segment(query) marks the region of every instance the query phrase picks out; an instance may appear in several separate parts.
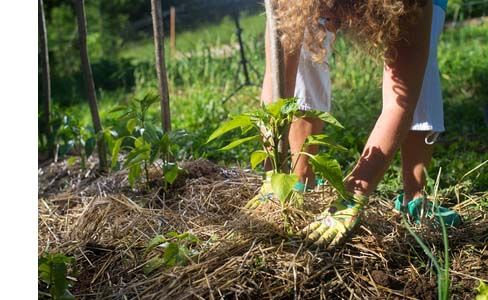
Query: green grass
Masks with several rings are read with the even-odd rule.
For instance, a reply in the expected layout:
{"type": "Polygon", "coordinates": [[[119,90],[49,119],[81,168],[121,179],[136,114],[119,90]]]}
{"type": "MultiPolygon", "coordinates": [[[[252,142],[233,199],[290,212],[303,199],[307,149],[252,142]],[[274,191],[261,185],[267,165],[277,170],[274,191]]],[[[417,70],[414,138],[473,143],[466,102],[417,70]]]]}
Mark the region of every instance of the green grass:
{"type": "MultiPolygon", "coordinates": [[[[229,17],[225,17],[220,23],[200,27],[194,30],[182,32],[176,34],[176,50],[179,52],[192,52],[198,49],[211,45],[211,47],[218,47],[223,45],[237,43],[234,20],[229,17]]],[[[148,37],[141,40],[127,44],[121,52],[122,57],[133,59],[137,61],[142,60],[153,60],[154,56],[154,46],[152,37],[148,37]]],[[[260,36],[264,33],[265,25],[265,18],[263,14],[257,15],[245,15],[241,16],[240,23],[243,30],[242,36],[245,38],[260,36]]],[[[169,40],[166,36],[165,45],[167,54],[169,54],[169,40]]]]}

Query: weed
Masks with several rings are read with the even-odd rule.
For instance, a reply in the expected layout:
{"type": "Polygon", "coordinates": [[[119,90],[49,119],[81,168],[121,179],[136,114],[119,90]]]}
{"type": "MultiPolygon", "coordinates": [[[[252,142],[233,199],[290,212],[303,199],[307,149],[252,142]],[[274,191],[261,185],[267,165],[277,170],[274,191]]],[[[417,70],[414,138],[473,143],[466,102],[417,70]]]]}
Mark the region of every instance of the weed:
{"type": "MultiPolygon", "coordinates": [[[[438,260],[429,248],[415,232],[412,228],[408,223],[407,219],[404,212],[402,212],[403,223],[409,232],[420,246],[425,253],[431,260],[434,265],[437,272],[438,290],[438,299],[445,300],[449,299],[450,278],[449,271],[450,266],[448,236],[445,223],[442,217],[438,218],[440,221],[441,226],[444,249],[444,264],[445,265],[441,266],[441,259],[438,260]]],[[[440,206],[436,204],[441,172],[440,168],[434,185],[433,192],[434,203],[433,208],[437,207],[439,208],[440,206]]],[[[440,215],[440,211],[438,209],[437,213],[440,215]]]]}

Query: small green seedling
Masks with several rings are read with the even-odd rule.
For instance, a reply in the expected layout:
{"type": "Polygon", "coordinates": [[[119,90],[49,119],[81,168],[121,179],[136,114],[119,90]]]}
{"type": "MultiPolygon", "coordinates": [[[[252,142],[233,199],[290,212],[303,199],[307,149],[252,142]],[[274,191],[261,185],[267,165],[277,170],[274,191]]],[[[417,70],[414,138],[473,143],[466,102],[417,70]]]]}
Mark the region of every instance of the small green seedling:
{"type": "Polygon", "coordinates": [[[199,253],[192,246],[200,244],[202,242],[196,236],[188,232],[180,234],[176,232],[170,232],[165,235],[157,235],[148,244],[144,253],[145,258],[157,248],[163,248],[163,254],[159,253],[147,261],[144,266],[144,272],[147,276],[154,271],[162,267],[171,267],[179,265],[186,265],[191,259],[191,257],[199,253]]]}
{"type": "MultiPolygon", "coordinates": [[[[229,150],[249,141],[257,141],[261,143],[263,150],[257,150],[250,154],[250,162],[253,169],[265,160],[270,160],[272,167],[271,187],[283,206],[293,193],[293,188],[299,179],[293,173],[295,166],[287,167],[291,160],[291,155],[287,153],[279,153],[278,145],[295,118],[317,118],[331,125],[341,128],[344,128],[330,113],[315,111],[303,111],[299,109],[296,98],[281,99],[258,110],[236,116],[221,125],[208,139],[207,143],[233,130],[241,129],[241,137],[232,141],[220,150],[229,150]]],[[[325,134],[309,136],[304,144],[301,152],[296,155],[308,155],[314,171],[328,181],[342,197],[346,196],[341,168],[339,164],[331,155],[324,153],[313,155],[303,150],[312,145],[322,145],[331,149],[348,150],[335,143],[325,134]]]]}
{"type": "MultiPolygon", "coordinates": [[[[438,298],[442,300],[450,299],[450,272],[449,274],[450,267],[448,235],[445,223],[443,218],[439,218],[441,226],[444,250],[444,263],[442,266],[442,259],[435,256],[419,235],[415,233],[415,232],[409,224],[406,214],[403,211],[402,216],[403,222],[406,228],[420,246],[424,252],[431,260],[437,273],[438,291],[438,298]]],[[[438,191],[440,181],[440,177],[442,169],[440,168],[435,181],[430,178],[425,169],[426,175],[430,182],[429,186],[433,185],[432,190],[434,203],[437,201],[438,191]]],[[[437,213],[441,214],[438,210],[437,213]]]]}
{"type": "Polygon", "coordinates": [[[55,254],[49,253],[44,253],[38,260],[38,279],[47,285],[51,299],[58,300],[70,300],[75,298],[68,289],[72,287],[71,281],[68,277],[68,269],[74,265],[75,261],[74,257],[68,257],[60,253],[55,254]]]}
{"type": "Polygon", "coordinates": [[[80,165],[82,169],[86,169],[86,162],[93,152],[96,144],[96,139],[92,129],[84,126],[81,123],[77,118],[69,115],[65,115],[59,120],[59,124],[56,127],[57,131],[55,135],[56,140],[55,142],[57,150],[58,148],[57,154],[59,157],[63,157],[67,155],[74,154],[68,158],[67,162],[71,165],[77,161],[77,155],[80,159],[80,165]]]}
{"type": "Polygon", "coordinates": [[[141,98],[136,98],[130,101],[128,105],[118,107],[111,112],[123,112],[119,118],[126,121],[126,127],[129,135],[116,140],[112,148],[112,158],[111,165],[112,169],[117,169],[121,167],[118,158],[122,147],[129,151],[122,166],[129,170],[128,177],[130,185],[134,186],[144,170],[146,184],[149,184],[149,166],[153,165],[162,169],[164,176],[163,180],[166,188],[168,184],[172,184],[183,170],[177,164],[172,162],[173,152],[175,145],[174,139],[176,139],[178,133],[165,133],[159,128],[147,121],[147,113],[151,105],[158,103],[158,97],[150,93],[141,98]],[[131,142],[126,145],[123,144],[127,138],[131,142]]]}

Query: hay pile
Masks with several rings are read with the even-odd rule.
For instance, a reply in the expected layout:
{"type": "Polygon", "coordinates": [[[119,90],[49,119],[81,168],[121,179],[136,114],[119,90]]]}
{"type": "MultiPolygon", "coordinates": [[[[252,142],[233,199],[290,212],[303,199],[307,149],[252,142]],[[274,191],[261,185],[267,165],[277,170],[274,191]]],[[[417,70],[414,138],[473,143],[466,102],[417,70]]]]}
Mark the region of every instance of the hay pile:
{"type": "MultiPolygon", "coordinates": [[[[240,208],[257,192],[261,177],[249,171],[219,167],[207,161],[200,160],[183,164],[189,175],[182,177],[169,192],[163,193],[162,188],[155,184],[148,190],[133,190],[128,187],[125,172],[120,172],[107,176],[98,176],[93,168],[83,172],[76,166],[68,167],[64,161],[39,168],[39,228],[38,249],[40,255],[43,251],[60,252],[76,257],[77,265],[76,281],[71,291],[80,299],[319,299],[436,299],[436,280],[426,256],[401,224],[401,218],[392,212],[392,203],[384,199],[373,198],[360,228],[352,238],[342,249],[329,253],[307,248],[299,239],[290,238],[284,233],[278,207],[269,206],[250,214],[240,208]],[[142,270],[147,259],[143,254],[147,244],[156,235],[170,231],[184,232],[189,230],[203,242],[194,246],[198,252],[187,265],[159,269],[147,277],[142,270]]],[[[486,211],[477,209],[468,201],[462,203],[456,207],[469,220],[462,229],[450,230],[452,290],[455,299],[473,299],[479,277],[488,281],[488,223],[486,211]]],[[[304,214],[296,214],[298,220],[306,222],[333,198],[328,190],[310,194],[304,214]]],[[[420,228],[419,233],[439,255],[442,248],[441,237],[436,233],[420,228]]]]}

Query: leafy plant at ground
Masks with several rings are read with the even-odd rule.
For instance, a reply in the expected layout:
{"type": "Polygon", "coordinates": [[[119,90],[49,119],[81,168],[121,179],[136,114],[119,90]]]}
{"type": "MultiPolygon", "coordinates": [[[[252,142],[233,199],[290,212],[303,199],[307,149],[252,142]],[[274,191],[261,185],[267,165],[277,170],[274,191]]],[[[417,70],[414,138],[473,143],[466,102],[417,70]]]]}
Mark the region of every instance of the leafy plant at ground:
{"type": "Polygon", "coordinates": [[[38,277],[40,281],[47,285],[50,297],[55,300],[64,300],[75,299],[68,289],[72,287],[71,281],[68,277],[68,269],[73,266],[75,261],[74,257],[68,257],[61,253],[54,254],[45,252],[38,260],[38,277]]]}
{"type": "MultiPolygon", "coordinates": [[[[257,150],[250,154],[251,167],[254,168],[267,159],[271,162],[272,167],[271,184],[273,190],[283,207],[288,198],[293,202],[293,188],[299,179],[293,173],[295,165],[290,166],[291,156],[288,152],[280,154],[278,145],[288,132],[289,127],[295,118],[317,118],[333,126],[342,127],[340,123],[328,113],[315,111],[300,111],[295,98],[280,100],[268,105],[264,105],[261,109],[239,115],[224,123],[209,137],[207,143],[233,130],[241,129],[241,137],[235,139],[219,150],[229,150],[247,142],[256,141],[260,142],[263,150],[257,150]]],[[[299,155],[305,155],[309,157],[314,171],[328,181],[337,191],[344,198],[346,195],[343,183],[343,177],[341,168],[338,162],[327,153],[313,155],[305,151],[309,145],[322,145],[332,149],[347,150],[341,146],[336,144],[325,134],[309,136],[305,142],[299,155]]]]}
{"type": "Polygon", "coordinates": [[[141,97],[136,97],[126,105],[115,108],[112,112],[123,112],[119,119],[126,121],[126,128],[130,135],[119,138],[115,141],[112,150],[112,159],[111,163],[112,169],[116,169],[120,168],[120,164],[118,160],[120,150],[124,147],[129,150],[121,167],[129,169],[128,179],[131,186],[134,186],[144,172],[145,181],[148,185],[150,181],[149,172],[149,166],[152,165],[162,169],[164,176],[163,178],[166,189],[168,184],[172,184],[183,170],[174,162],[172,162],[173,152],[175,145],[174,140],[180,136],[181,132],[164,133],[160,128],[157,128],[147,120],[147,113],[151,105],[158,103],[158,97],[150,92],[141,97]],[[133,143],[124,146],[124,140],[129,140],[133,143]]]}
{"type": "Polygon", "coordinates": [[[55,139],[56,137],[55,143],[57,150],[57,155],[61,157],[68,155],[73,154],[68,160],[68,164],[73,164],[76,160],[79,155],[81,168],[85,169],[87,160],[92,154],[96,144],[96,140],[92,129],[82,125],[80,120],[70,115],[65,115],[54,121],[56,130],[55,139]]]}
{"type": "Polygon", "coordinates": [[[198,251],[193,248],[192,247],[201,243],[200,239],[191,233],[189,232],[180,233],[174,232],[169,232],[164,235],[157,235],[150,241],[145,250],[144,257],[146,257],[157,248],[163,249],[163,254],[159,253],[147,261],[144,266],[144,273],[147,275],[162,267],[171,267],[179,265],[185,265],[190,261],[192,256],[198,254],[198,251]]]}

